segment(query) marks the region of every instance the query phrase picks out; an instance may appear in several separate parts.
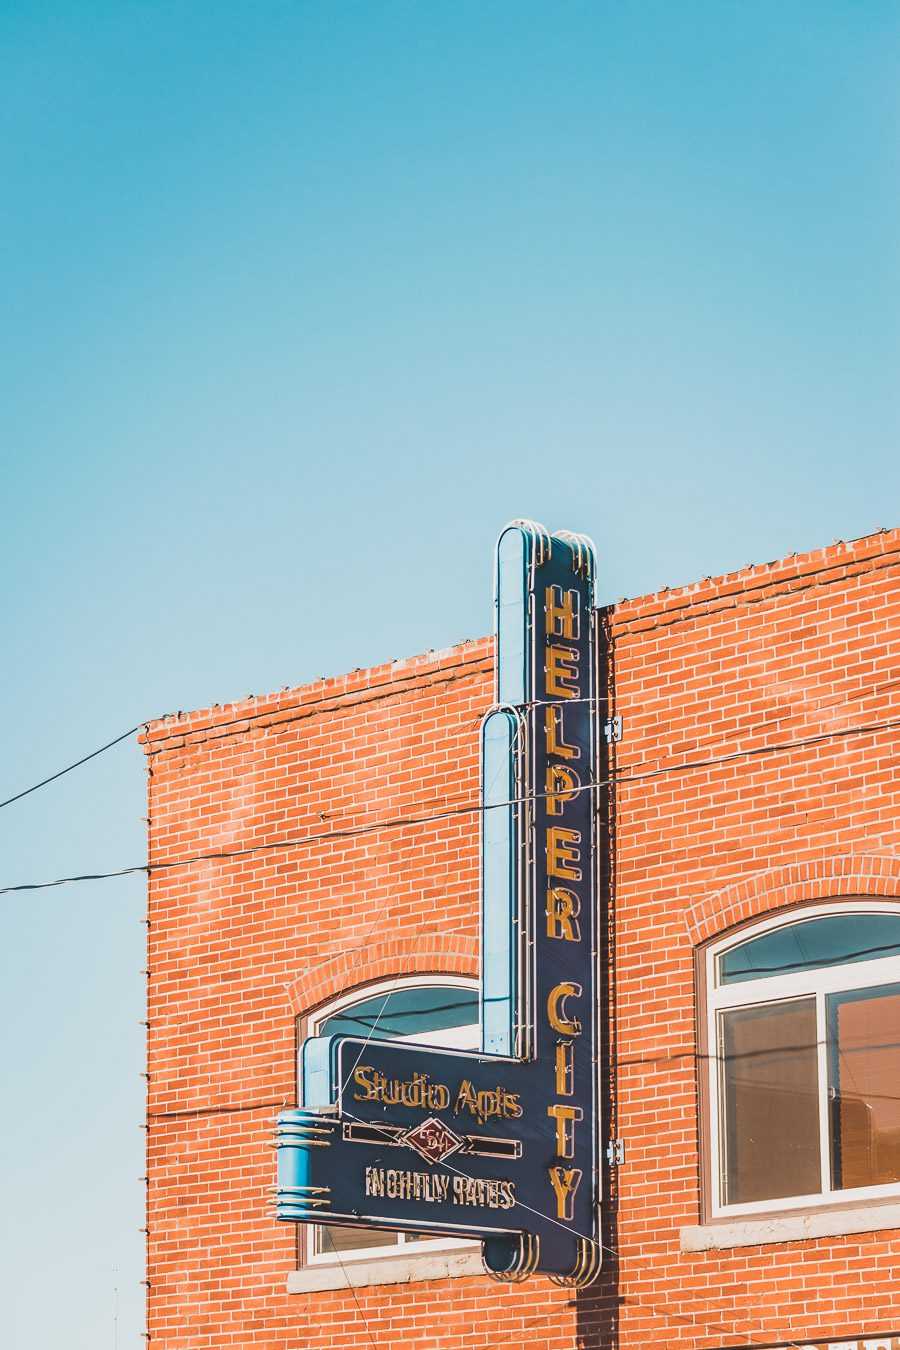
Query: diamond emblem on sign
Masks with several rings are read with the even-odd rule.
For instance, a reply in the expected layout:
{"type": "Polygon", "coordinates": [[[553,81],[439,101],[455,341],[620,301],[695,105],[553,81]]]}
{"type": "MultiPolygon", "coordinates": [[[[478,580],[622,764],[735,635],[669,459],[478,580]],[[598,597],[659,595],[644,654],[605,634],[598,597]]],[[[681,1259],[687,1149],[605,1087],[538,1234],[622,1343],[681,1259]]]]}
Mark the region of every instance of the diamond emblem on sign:
{"type": "Polygon", "coordinates": [[[460,1148],[465,1141],[440,1120],[432,1117],[421,1123],[402,1136],[399,1142],[412,1148],[430,1163],[440,1162],[460,1148]]]}

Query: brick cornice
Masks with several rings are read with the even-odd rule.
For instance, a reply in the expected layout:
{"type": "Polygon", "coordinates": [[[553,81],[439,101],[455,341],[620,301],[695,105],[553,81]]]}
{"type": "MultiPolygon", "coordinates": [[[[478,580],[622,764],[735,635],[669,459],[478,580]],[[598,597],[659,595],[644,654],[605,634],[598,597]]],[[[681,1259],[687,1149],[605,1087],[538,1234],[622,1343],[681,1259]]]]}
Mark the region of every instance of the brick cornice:
{"type": "Polygon", "coordinates": [[[900,565],[900,529],[880,531],[851,541],[837,541],[831,546],[764,564],[755,565],[730,573],[620,601],[609,610],[615,634],[637,633],[719,613],[742,604],[752,604],[797,594],[815,586],[829,586],[900,565]]]}
{"type": "Polygon", "coordinates": [[[358,670],[274,694],[249,697],[243,700],[149,721],[137,739],[148,755],[198,740],[279,725],[336,709],[355,706],[409,693],[418,689],[431,690],[437,683],[490,673],[493,669],[493,637],[485,637],[459,644],[441,651],[429,652],[380,666],[358,670]]]}

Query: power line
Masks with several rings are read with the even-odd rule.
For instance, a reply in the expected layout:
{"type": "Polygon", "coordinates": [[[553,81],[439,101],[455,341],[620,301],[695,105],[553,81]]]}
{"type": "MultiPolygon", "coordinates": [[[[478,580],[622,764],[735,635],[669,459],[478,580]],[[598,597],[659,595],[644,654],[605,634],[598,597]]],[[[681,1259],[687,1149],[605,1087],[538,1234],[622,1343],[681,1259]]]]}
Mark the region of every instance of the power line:
{"type": "MultiPolygon", "coordinates": [[[[667,1064],[680,1060],[705,1061],[728,1065],[741,1061],[816,1050],[822,1045],[829,1045],[828,1041],[811,1041],[769,1049],[742,1052],[720,1056],[693,1049],[678,1051],[665,1055],[639,1056],[619,1059],[610,1065],[610,1073],[614,1074],[622,1068],[667,1064]]],[[[155,1120],[238,1114],[265,1109],[287,1109],[289,1104],[285,1098],[241,1103],[231,1103],[167,1110],[147,1111],[147,1120],[155,1120]]],[[[865,1051],[895,1049],[900,1045],[899,1041],[885,1041],[864,1047],[865,1051]]],[[[900,1095],[868,1092],[865,1100],[892,1101],[900,1100],[900,1095]]],[[[468,1052],[474,1059],[495,1058],[478,1049],[468,1052]]],[[[410,976],[410,972],[402,972],[395,980],[395,986],[410,976]]],[[[371,1037],[371,1033],[353,1067],[358,1066],[371,1037]]],[[[768,1084],[767,1087],[788,1091],[777,1084],[768,1084]]],[[[402,1036],[393,1038],[402,1041],[408,1039],[402,1036]]],[[[348,1039],[361,1039],[352,1036],[348,1039]]]]}
{"type": "MultiPolygon", "coordinates": [[[[147,731],[151,722],[160,719],[146,719],[125,733],[58,772],[0,803],[0,809],[15,802],[54,781],[140,731],[147,731]]],[[[277,728],[298,720],[304,720],[312,715],[318,703],[328,700],[322,699],[299,709],[295,716],[279,716],[277,721],[259,721],[259,714],[249,714],[223,722],[216,722],[212,728],[219,734],[224,728],[242,726],[250,720],[257,720],[264,728],[277,728]]],[[[394,688],[366,698],[365,704],[396,696],[398,691],[394,688]]],[[[446,684],[465,677],[450,675],[445,671],[435,676],[435,684],[446,684]]],[[[191,728],[184,728],[183,735],[196,734],[191,728]]],[[[475,720],[475,726],[481,719],[480,714],[475,720]]]]}
{"type": "Polygon", "coordinates": [[[44,882],[32,883],[21,883],[16,885],[0,888],[0,894],[4,894],[57,887],[67,884],[108,879],[141,873],[146,875],[151,869],[146,865],[138,865],[112,871],[73,875],[44,882]]]}
{"type": "MultiPolygon", "coordinates": [[[[0,895],[56,887],[61,885],[126,876],[141,873],[151,874],[211,861],[222,861],[275,850],[304,847],[337,839],[351,839],[377,832],[431,823],[508,807],[560,794],[537,792],[494,803],[472,803],[422,815],[393,817],[366,825],[326,831],[234,849],[223,849],[163,862],[136,865],[104,872],[73,875],[35,883],[22,883],[0,888],[0,895]]],[[[817,734],[792,741],[774,743],[732,752],[718,756],[626,774],[618,774],[566,791],[566,800],[578,794],[664,776],[687,773],[743,759],[758,757],[806,747],[832,740],[870,734],[900,726],[900,718],[817,734]]]]}
{"type": "Polygon", "coordinates": [[[53,782],[108,750],[143,729],[147,724],[142,722],[117,737],[113,740],[57,772],[26,789],[0,802],[0,809],[20,800],[43,787],[53,782]]]}
{"type": "Polygon", "coordinates": [[[349,1276],[339,1251],[335,1248],[334,1253],[345,1280],[347,1288],[351,1294],[359,1316],[363,1322],[367,1336],[374,1350],[379,1350],[378,1344],[375,1339],[353,1283],[349,1276]]]}
{"type": "MultiPolygon", "coordinates": [[[[653,1312],[671,1316],[676,1320],[704,1327],[708,1331],[716,1324],[699,1319],[671,1313],[636,1296],[624,1296],[623,1302],[629,1298],[637,1305],[646,1307],[653,1312]]],[[[572,1230],[565,1223],[517,1198],[514,1206],[526,1211],[571,1236],[572,1230]]],[[[444,1159],[436,1159],[436,1165],[465,1180],[474,1180],[471,1175],[461,1171],[458,1167],[444,1159]]],[[[618,1259],[622,1253],[598,1240],[596,1244],[604,1253],[618,1259]]],[[[348,1111],[343,1112],[349,1119],[373,1126],[373,1122],[368,1122],[348,1111]]],[[[784,1343],[793,1350],[804,1350],[797,1342],[789,1341],[784,1343]]],[[[727,1329],[719,1326],[716,1330],[723,1331],[727,1329]]],[[[377,1130],[379,1126],[375,1122],[373,1127],[377,1130]]],[[[393,1142],[392,1135],[389,1140],[393,1142]]]]}

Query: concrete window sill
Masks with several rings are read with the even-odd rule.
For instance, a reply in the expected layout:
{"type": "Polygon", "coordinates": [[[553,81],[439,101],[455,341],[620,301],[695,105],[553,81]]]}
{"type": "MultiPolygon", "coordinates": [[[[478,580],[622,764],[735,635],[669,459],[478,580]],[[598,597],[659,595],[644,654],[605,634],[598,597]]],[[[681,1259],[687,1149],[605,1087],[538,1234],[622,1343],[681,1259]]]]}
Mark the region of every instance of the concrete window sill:
{"type": "Polygon", "coordinates": [[[900,1228],[900,1202],[893,1202],[848,1208],[779,1215],[756,1216],[744,1220],[719,1222],[682,1228],[680,1234],[681,1250],[695,1252],[810,1240],[819,1238],[896,1229],[900,1228]]]}
{"type": "Polygon", "coordinates": [[[344,1265],[313,1264],[290,1273],[287,1278],[287,1293],[297,1294],[352,1287],[397,1284],[430,1280],[458,1278],[485,1274],[480,1247],[473,1249],[411,1253],[401,1251],[377,1258],[345,1260],[344,1265]]]}

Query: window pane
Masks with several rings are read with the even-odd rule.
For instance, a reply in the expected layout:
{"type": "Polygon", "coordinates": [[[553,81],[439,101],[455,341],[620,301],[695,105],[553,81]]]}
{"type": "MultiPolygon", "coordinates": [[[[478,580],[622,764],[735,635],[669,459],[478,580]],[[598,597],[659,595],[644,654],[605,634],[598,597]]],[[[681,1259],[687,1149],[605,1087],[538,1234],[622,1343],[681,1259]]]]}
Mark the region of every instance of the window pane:
{"type": "Polygon", "coordinates": [[[719,983],[723,984],[886,957],[900,954],[900,914],[847,913],[811,919],[777,929],[739,945],[722,954],[718,960],[719,983]]]}
{"type": "Polygon", "coordinates": [[[723,1149],[723,1199],[727,1205],[821,1192],[815,999],[804,999],[721,1013],[723,1149]]]}
{"type": "Polygon", "coordinates": [[[370,1037],[377,1039],[404,1037],[413,1038],[417,1035],[477,1023],[479,1018],[478,997],[477,992],[463,988],[433,986],[398,990],[370,998],[324,1020],[317,1030],[320,1035],[346,1035],[370,1037]]]}
{"type": "Polygon", "coordinates": [[[885,1184],[900,1180],[900,984],[833,996],[828,1002],[833,1097],[832,1122],[832,1156],[835,1188],[847,1188],[885,1184]]]}
{"type": "Polygon", "coordinates": [[[355,1228],[319,1225],[316,1231],[316,1252],[324,1254],[333,1254],[381,1247],[396,1248],[398,1234],[394,1230],[362,1227],[355,1228]]]}

